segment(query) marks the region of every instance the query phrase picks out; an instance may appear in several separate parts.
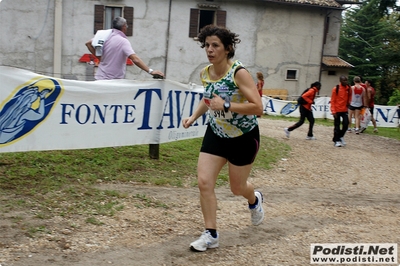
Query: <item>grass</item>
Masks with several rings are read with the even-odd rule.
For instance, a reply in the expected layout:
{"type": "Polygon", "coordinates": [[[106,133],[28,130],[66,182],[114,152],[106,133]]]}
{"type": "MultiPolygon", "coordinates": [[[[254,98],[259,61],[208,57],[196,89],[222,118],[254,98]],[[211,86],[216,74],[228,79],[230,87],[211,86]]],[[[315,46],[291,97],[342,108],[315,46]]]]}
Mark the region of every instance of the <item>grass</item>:
{"type": "MultiPolygon", "coordinates": [[[[38,219],[44,220],[57,215],[65,217],[70,217],[74,215],[84,215],[86,223],[101,225],[100,221],[95,217],[101,215],[112,216],[117,212],[123,209],[123,201],[129,196],[116,190],[101,190],[96,188],[97,184],[114,183],[146,184],[161,186],[186,187],[192,187],[197,185],[196,172],[197,160],[202,138],[193,139],[161,144],[160,149],[159,160],[149,158],[149,145],[79,150],[27,152],[9,153],[0,153],[0,198],[0,214],[29,210],[38,219]]],[[[271,168],[275,162],[286,156],[290,149],[288,145],[274,139],[262,136],[260,150],[254,165],[254,169],[260,168],[265,169],[271,168]]],[[[143,194],[139,194],[129,197],[138,208],[168,208],[167,205],[143,194]]],[[[224,167],[217,181],[218,186],[226,185],[228,181],[227,167],[224,167]]],[[[44,231],[39,228],[30,229],[30,233],[44,231]]]]}
{"type": "MultiPolygon", "coordinates": [[[[144,194],[138,194],[130,196],[115,190],[101,190],[96,188],[97,184],[114,183],[145,184],[161,186],[186,187],[193,187],[197,185],[196,174],[197,160],[202,138],[160,144],[159,160],[149,158],[149,145],[143,145],[109,148],[78,150],[32,152],[0,153],[0,215],[7,214],[14,223],[25,225],[27,235],[48,231],[44,226],[32,226],[25,219],[23,213],[33,213],[36,219],[45,220],[57,215],[65,217],[71,217],[75,215],[82,215],[87,223],[101,226],[100,215],[112,216],[117,212],[123,210],[125,200],[132,200],[137,208],[168,208],[168,205],[144,194]]],[[[290,148],[285,142],[262,136],[260,149],[254,165],[253,169],[270,169],[274,163],[288,155],[290,148]]],[[[397,128],[380,128],[377,135],[400,140],[400,133],[397,128]]],[[[227,167],[223,167],[217,181],[217,186],[225,186],[228,181],[227,167]]],[[[280,116],[264,116],[263,119],[276,119],[290,121],[295,121],[299,119],[280,116]]],[[[316,119],[316,124],[333,127],[333,121],[324,119],[316,119]]],[[[370,126],[364,134],[374,134],[370,126]]]]}
{"type": "Polygon", "coordinates": [[[374,133],[373,131],[373,127],[369,126],[363,133],[364,134],[376,135],[383,136],[389,138],[400,140],[400,130],[397,128],[378,128],[378,133],[374,133]]]}

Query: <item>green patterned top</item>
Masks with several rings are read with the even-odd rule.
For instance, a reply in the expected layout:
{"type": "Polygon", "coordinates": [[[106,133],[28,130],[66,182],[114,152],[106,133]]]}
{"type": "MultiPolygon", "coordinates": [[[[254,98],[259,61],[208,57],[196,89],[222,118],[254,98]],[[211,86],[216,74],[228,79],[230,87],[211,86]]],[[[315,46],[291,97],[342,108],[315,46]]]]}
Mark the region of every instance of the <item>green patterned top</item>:
{"type": "MultiPolygon", "coordinates": [[[[215,111],[209,110],[209,123],[214,133],[220,137],[225,138],[232,138],[240,136],[250,131],[258,125],[256,115],[245,115],[233,112],[215,111]]],[[[247,102],[247,100],[237,86],[234,78],[235,72],[238,67],[243,67],[242,63],[236,60],[232,65],[228,72],[220,80],[211,80],[209,74],[209,69],[210,65],[204,68],[201,78],[202,83],[205,90],[203,96],[206,100],[208,98],[210,99],[214,93],[224,99],[229,96],[231,102],[243,103],[247,102]]]]}

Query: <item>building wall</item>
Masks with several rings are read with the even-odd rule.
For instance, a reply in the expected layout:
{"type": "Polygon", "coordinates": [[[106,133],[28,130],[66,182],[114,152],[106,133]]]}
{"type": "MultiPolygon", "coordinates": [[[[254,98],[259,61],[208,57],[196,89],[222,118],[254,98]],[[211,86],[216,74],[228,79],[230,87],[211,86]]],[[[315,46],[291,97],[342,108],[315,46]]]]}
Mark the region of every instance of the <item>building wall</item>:
{"type": "Polygon", "coordinates": [[[309,9],[301,7],[292,7],[275,5],[271,5],[266,8],[259,20],[256,39],[256,64],[258,68],[263,70],[266,75],[265,87],[270,89],[281,88],[286,88],[292,94],[299,95],[307,87],[312,83],[319,80],[319,75],[323,44],[323,28],[325,16],[325,11],[318,9],[309,9]],[[294,69],[299,71],[298,80],[286,80],[286,73],[288,69],[294,69]]]}
{"type": "Polygon", "coordinates": [[[37,0],[32,0],[28,4],[23,4],[19,1],[2,1],[0,4],[0,16],[1,20],[0,35],[0,45],[1,49],[0,58],[0,64],[3,65],[17,67],[39,72],[52,73],[52,63],[53,59],[52,48],[53,40],[54,10],[54,5],[53,1],[49,1],[37,0]]]}
{"type": "Polygon", "coordinates": [[[339,84],[339,79],[341,75],[348,76],[348,69],[340,68],[332,68],[331,70],[336,72],[336,74],[334,75],[328,75],[328,71],[322,71],[321,76],[321,85],[322,83],[321,89],[319,93],[320,96],[325,96],[329,97],[331,96],[332,88],[339,84]]]}
{"type": "MultiPolygon", "coordinates": [[[[325,56],[326,55],[333,56],[338,56],[341,25],[342,20],[341,15],[341,10],[331,10],[328,12],[329,20],[329,25],[323,52],[325,56]]],[[[348,76],[349,70],[348,68],[340,68],[332,67],[328,68],[324,67],[326,68],[322,68],[321,75],[321,79],[320,79],[322,86],[319,94],[322,96],[326,96],[330,97],[331,91],[333,87],[339,83],[339,79],[341,75],[348,76]],[[335,72],[335,75],[328,75],[328,70],[335,72]]]]}
{"type": "Polygon", "coordinates": [[[331,10],[328,12],[329,20],[329,25],[328,29],[326,42],[324,45],[324,55],[338,56],[339,45],[340,33],[342,20],[341,15],[341,10],[331,10]]]}
{"type": "MultiPolygon", "coordinates": [[[[226,27],[239,34],[242,43],[238,44],[235,58],[243,62],[256,81],[255,73],[260,70],[265,76],[265,89],[287,89],[289,94],[298,95],[313,82],[319,80],[322,50],[337,52],[338,42],[330,38],[336,43],[323,45],[323,37],[326,9],[284,5],[255,1],[220,1],[208,2],[193,0],[100,0],[31,0],[29,5],[22,5],[17,1],[7,1],[0,2],[0,17],[9,24],[0,28],[0,45],[2,52],[0,56],[0,65],[7,65],[26,69],[48,75],[61,74],[62,77],[72,77],[82,80],[86,80],[87,64],[78,62],[79,58],[88,51],[84,43],[93,37],[94,8],[96,4],[134,7],[133,36],[128,38],[139,57],[152,68],[164,71],[168,79],[184,83],[200,83],[199,71],[209,63],[198,42],[188,36],[189,28],[190,8],[198,8],[197,3],[210,3],[218,5],[227,12],[226,27]],[[55,1],[62,1],[62,60],[61,73],[53,73],[54,29],[55,1]],[[285,80],[287,69],[297,69],[299,73],[298,80],[285,80]]],[[[127,79],[144,79],[150,76],[135,66],[127,66],[127,79]]],[[[337,81],[326,86],[333,87],[337,81]]],[[[334,36],[335,26],[330,35],[334,36]]],[[[331,24],[337,25],[331,18],[331,24]]]]}

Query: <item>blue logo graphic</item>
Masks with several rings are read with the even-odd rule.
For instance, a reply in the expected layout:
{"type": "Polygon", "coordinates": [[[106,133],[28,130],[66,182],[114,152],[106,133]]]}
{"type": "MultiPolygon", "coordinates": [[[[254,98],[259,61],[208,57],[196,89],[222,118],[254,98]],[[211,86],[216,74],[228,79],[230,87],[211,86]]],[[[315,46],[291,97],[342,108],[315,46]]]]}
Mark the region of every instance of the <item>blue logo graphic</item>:
{"type": "Polygon", "coordinates": [[[298,104],[293,103],[289,102],[291,103],[287,103],[282,109],[280,113],[283,115],[287,115],[291,113],[297,109],[298,105],[298,104]]]}
{"type": "Polygon", "coordinates": [[[33,82],[26,86],[24,84],[21,88],[17,88],[14,95],[9,97],[0,107],[0,146],[5,145],[18,140],[30,133],[43,121],[47,118],[56,102],[61,96],[62,92],[62,88],[60,84],[57,80],[49,78],[42,78],[33,82]]]}

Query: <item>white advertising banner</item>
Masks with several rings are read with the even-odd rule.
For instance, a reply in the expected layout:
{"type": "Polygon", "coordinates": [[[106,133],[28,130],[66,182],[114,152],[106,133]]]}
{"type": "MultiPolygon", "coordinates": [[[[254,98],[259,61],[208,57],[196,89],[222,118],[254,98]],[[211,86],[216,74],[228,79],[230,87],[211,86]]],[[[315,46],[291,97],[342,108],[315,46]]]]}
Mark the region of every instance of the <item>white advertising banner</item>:
{"type": "MultiPolygon", "coordinates": [[[[147,144],[157,144],[179,140],[202,137],[206,128],[207,118],[206,114],[201,117],[188,129],[184,129],[182,125],[182,119],[192,114],[203,96],[203,90],[201,86],[188,85],[168,80],[147,80],[143,81],[125,80],[81,81],[62,79],[41,75],[28,71],[10,67],[0,66],[0,152],[80,149],[147,144]]],[[[298,105],[294,102],[278,100],[263,96],[264,113],[271,115],[281,115],[299,117],[298,105]]],[[[396,106],[387,106],[375,105],[374,116],[379,127],[396,127],[400,121],[396,106]]],[[[313,108],[314,117],[333,119],[330,110],[330,97],[322,97],[316,99],[313,108]]]]}
{"type": "Polygon", "coordinates": [[[203,137],[205,131],[207,119],[206,115],[200,118],[188,129],[183,128],[182,123],[183,118],[191,115],[202,98],[202,89],[193,89],[186,85],[168,80],[151,80],[141,81],[125,80],[81,81],[61,79],[41,75],[16,68],[0,66],[0,152],[79,149],[146,144],[156,144],[191,138],[203,137]]]}
{"type": "MultiPolygon", "coordinates": [[[[294,117],[298,117],[300,116],[298,107],[297,102],[280,100],[275,99],[265,96],[262,97],[264,112],[264,114],[273,115],[281,115],[294,117]]],[[[374,117],[376,121],[378,127],[397,127],[399,124],[399,110],[397,106],[392,106],[374,105],[374,117]]],[[[313,114],[315,118],[325,118],[333,120],[333,117],[330,110],[330,97],[320,97],[315,99],[315,104],[312,105],[313,114]]],[[[370,121],[370,125],[372,124],[370,121]]]]}

